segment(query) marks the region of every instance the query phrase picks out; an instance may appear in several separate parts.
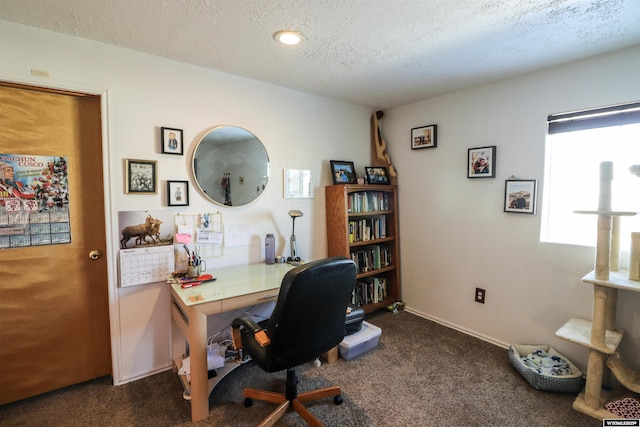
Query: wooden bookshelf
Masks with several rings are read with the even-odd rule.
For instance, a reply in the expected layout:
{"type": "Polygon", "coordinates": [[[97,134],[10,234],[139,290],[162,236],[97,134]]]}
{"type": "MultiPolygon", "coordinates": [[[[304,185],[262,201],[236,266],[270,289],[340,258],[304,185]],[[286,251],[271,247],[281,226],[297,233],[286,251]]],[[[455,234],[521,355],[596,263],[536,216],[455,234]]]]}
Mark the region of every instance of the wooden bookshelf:
{"type": "Polygon", "coordinates": [[[401,300],[400,263],[397,192],[397,185],[363,185],[341,184],[326,187],[327,242],[329,256],[343,256],[354,260],[358,267],[356,290],[354,294],[354,305],[360,305],[368,313],[401,300]]]}

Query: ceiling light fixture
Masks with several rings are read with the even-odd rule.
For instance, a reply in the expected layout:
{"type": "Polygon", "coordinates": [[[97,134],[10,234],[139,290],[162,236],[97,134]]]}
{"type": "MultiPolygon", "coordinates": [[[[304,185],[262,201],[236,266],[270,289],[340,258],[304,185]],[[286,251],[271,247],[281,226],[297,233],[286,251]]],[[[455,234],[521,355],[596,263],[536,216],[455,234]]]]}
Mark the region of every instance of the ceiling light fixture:
{"type": "Polygon", "coordinates": [[[302,39],[301,34],[295,31],[288,30],[279,31],[274,34],[274,39],[279,42],[283,44],[290,45],[295,45],[299,44],[302,39]]]}

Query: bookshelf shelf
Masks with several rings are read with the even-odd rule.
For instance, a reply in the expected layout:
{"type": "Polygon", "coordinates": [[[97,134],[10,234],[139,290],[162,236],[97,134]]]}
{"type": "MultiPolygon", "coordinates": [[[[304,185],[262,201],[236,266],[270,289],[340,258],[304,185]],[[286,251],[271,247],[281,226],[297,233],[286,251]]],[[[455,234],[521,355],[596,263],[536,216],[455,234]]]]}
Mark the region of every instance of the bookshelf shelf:
{"type": "Polygon", "coordinates": [[[349,217],[363,217],[379,215],[388,215],[393,213],[393,211],[385,210],[384,211],[380,211],[362,212],[350,212],[348,213],[349,217]]]}
{"type": "Polygon", "coordinates": [[[386,267],[366,272],[360,273],[357,274],[357,279],[365,278],[366,277],[379,275],[388,272],[395,270],[395,266],[389,266],[391,267],[386,267]]]}
{"type": "Polygon", "coordinates": [[[388,238],[372,239],[373,240],[354,242],[350,243],[351,248],[352,247],[365,246],[367,245],[378,244],[386,242],[393,242],[395,238],[396,237],[386,237],[388,238]]]}
{"type": "Polygon", "coordinates": [[[358,267],[357,281],[352,303],[362,306],[366,314],[401,300],[400,263],[397,205],[397,185],[358,185],[344,184],[325,187],[326,198],[328,255],[346,257],[354,260],[358,267]]]}

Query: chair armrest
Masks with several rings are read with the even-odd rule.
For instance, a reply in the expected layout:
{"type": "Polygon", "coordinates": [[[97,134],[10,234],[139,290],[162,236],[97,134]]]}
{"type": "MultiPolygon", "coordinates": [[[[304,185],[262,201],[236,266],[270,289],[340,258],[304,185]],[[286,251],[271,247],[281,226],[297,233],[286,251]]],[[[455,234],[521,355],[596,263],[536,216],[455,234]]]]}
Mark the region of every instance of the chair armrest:
{"type": "Polygon", "coordinates": [[[244,328],[254,332],[255,333],[263,329],[260,325],[251,318],[247,316],[242,316],[233,320],[232,325],[231,325],[233,329],[239,329],[244,328]]]}
{"type": "Polygon", "coordinates": [[[263,328],[255,322],[252,318],[245,316],[241,316],[241,317],[234,319],[232,323],[232,339],[235,349],[238,349],[242,347],[241,330],[245,329],[252,332],[254,340],[262,347],[264,347],[270,344],[270,340],[263,328]]]}

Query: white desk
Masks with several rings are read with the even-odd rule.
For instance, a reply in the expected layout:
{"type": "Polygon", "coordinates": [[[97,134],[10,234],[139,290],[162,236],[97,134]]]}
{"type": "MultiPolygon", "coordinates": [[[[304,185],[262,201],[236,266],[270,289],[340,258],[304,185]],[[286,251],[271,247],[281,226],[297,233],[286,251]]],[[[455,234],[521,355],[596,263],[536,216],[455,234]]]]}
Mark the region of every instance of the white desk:
{"type": "Polygon", "coordinates": [[[287,264],[256,264],[215,270],[211,274],[218,280],[183,290],[178,284],[171,284],[171,294],[172,298],[171,313],[172,320],[190,344],[191,399],[192,422],[207,418],[209,414],[209,392],[207,373],[207,316],[276,300],[283,276],[293,267],[287,264]]]}

